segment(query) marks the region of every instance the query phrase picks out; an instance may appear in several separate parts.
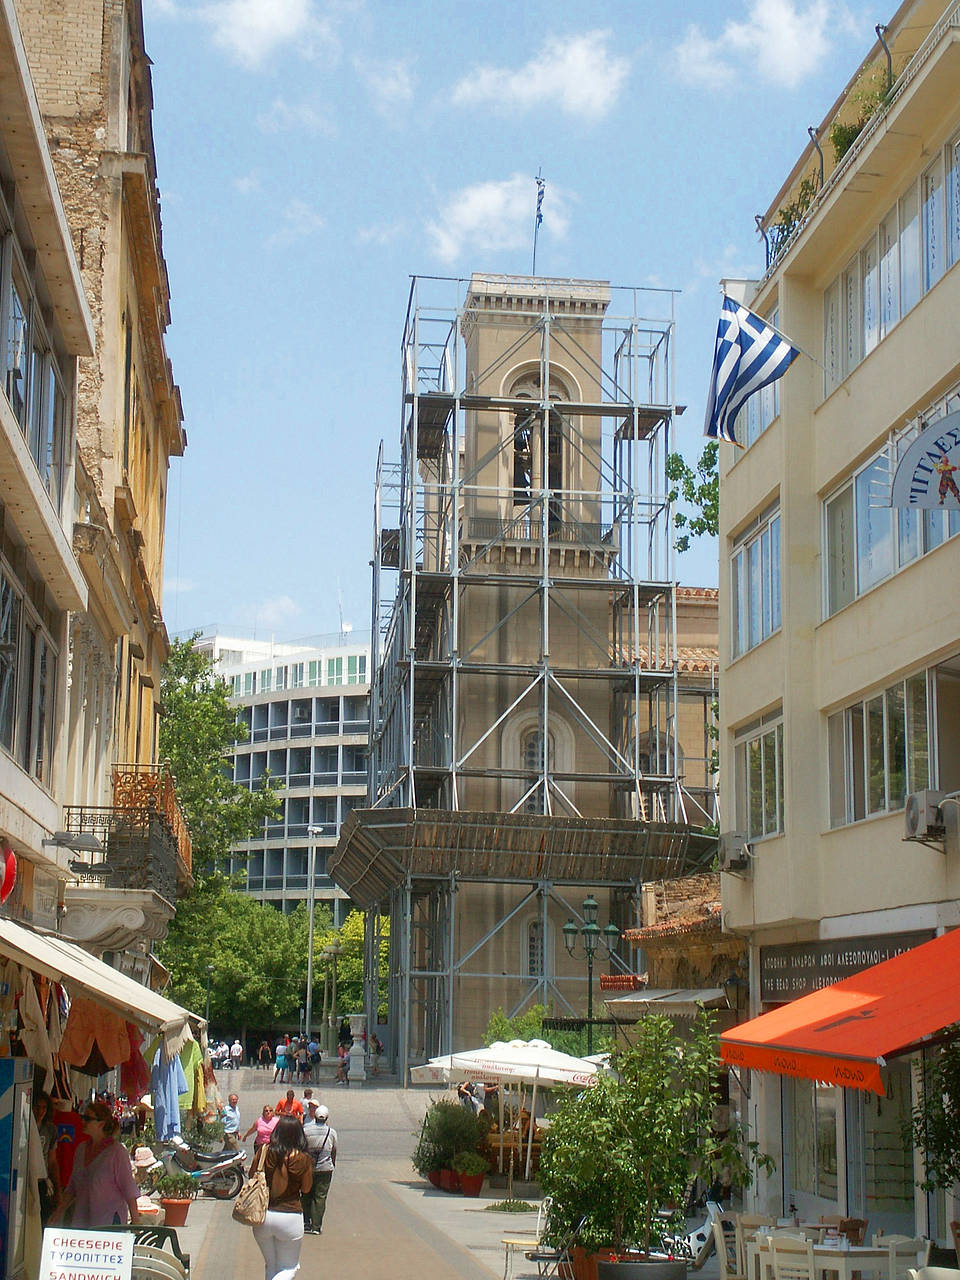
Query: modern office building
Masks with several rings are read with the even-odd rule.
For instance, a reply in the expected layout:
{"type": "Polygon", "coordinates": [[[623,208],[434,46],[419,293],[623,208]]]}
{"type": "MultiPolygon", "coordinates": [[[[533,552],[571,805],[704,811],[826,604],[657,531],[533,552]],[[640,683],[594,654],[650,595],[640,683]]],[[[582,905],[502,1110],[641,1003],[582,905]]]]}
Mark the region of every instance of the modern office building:
{"type": "Polygon", "coordinates": [[[318,637],[288,645],[210,633],[197,641],[197,648],[208,654],[233,691],[233,700],[248,728],[248,741],[236,745],[232,763],[235,781],[252,788],[260,786],[266,774],[279,787],[280,807],[258,838],[239,845],[232,858],[231,869],[246,876],[246,891],[258,899],[288,912],[308,897],[311,845],[315,859],[316,900],[328,904],[335,925],[341,923],[350,907],[349,896],[335,886],[327,871],[327,857],[336,845],[340,826],[352,809],[365,803],[367,791],[367,752],[369,725],[369,644],[365,636],[318,637]]]}
{"type": "MultiPolygon", "coordinates": [[[[727,287],[819,361],[800,355],[777,388],[757,396],[741,424],[744,449],[722,448],[720,609],[722,810],[726,834],[721,853],[724,927],[749,939],[752,1013],[768,1011],[960,925],[960,855],[956,804],[938,803],[960,786],[960,606],[952,585],[960,573],[960,501],[952,481],[960,436],[960,7],[938,0],[906,0],[893,15],[775,197],[763,221],[770,257],[763,278],[727,287]]],[[[869,1230],[921,1232],[945,1242],[958,1202],[918,1190],[919,1163],[902,1134],[918,1085],[910,1070],[919,1053],[887,1044],[883,1098],[825,1077],[826,1066],[783,1057],[785,1075],[745,1071],[742,1105],[759,1144],[777,1160],[777,1175],[753,1189],[759,1205],[781,1212],[792,1203],[806,1221],[829,1212],[869,1219],[869,1230]]]]}
{"type": "MultiPolygon", "coordinates": [[[[700,832],[712,811],[705,730],[715,658],[709,651],[716,599],[710,592],[678,599],[673,566],[674,530],[664,464],[677,421],[673,375],[673,294],[613,289],[607,282],[475,274],[468,280],[414,280],[403,339],[402,427],[399,464],[379,463],[376,500],[370,807],[347,819],[333,865],[335,880],[368,914],[368,961],[377,953],[380,918],[390,917],[389,1023],[381,1035],[401,1073],[426,1056],[479,1043],[491,1012],[543,1003],[560,1015],[581,1016],[591,1003],[586,963],[565,953],[563,924],[585,919],[584,896],[596,895],[601,924],[637,925],[642,883],[691,870],[713,855],[714,843],[700,832]],[[680,690],[689,678],[695,711],[689,720],[680,690]]],[[[631,965],[626,950],[614,959],[602,948],[597,969],[631,965]]]]}

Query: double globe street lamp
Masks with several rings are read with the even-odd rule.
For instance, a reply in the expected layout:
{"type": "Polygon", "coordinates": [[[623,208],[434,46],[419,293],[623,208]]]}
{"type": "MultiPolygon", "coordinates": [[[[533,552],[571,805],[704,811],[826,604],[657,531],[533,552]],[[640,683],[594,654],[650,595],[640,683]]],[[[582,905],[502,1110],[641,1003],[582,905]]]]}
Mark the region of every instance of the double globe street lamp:
{"type": "Polygon", "coordinates": [[[587,1025],[587,1055],[593,1055],[593,970],[594,956],[602,939],[609,955],[620,937],[620,929],[610,921],[602,929],[597,922],[599,904],[591,893],[582,903],[582,923],[580,927],[571,917],[563,926],[564,943],[568,954],[576,958],[578,938],[582,943],[582,947],[587,963],[588,986],[587,1025]]]}

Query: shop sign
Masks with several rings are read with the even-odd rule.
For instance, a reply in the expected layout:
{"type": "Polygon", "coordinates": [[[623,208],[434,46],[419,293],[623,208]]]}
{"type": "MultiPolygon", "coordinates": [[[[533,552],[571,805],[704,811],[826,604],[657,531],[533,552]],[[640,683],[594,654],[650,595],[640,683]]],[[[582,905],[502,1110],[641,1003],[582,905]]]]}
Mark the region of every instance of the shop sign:
{"type": "Polygon", "coordinates": [[[760,951],[760,997],[762,1002],[783,1003],[808,994],[835,983],[929,941],[934,935],[932,930],[908,933],[870,936],[762,947],[760,951]]]}
{"type": "Polygon", "coordinates": [[[960,491],[955,478],[960,470],[960,411],[954,411],[926,427],[907,449],[899,462],[892,482],[890,505],[895,508],[909,508],[934,509],[945,506],[956,508],[960,503],[960,491]]]}
{"type": "Polygon", "coordinates": [[[103,1230],[98,1228],[80,1230],[68,1228],[49,1227],[44,1230],[39,1280],[130,1280],[131,1276],[135,1237],[133,1232],[103,1230]]]}

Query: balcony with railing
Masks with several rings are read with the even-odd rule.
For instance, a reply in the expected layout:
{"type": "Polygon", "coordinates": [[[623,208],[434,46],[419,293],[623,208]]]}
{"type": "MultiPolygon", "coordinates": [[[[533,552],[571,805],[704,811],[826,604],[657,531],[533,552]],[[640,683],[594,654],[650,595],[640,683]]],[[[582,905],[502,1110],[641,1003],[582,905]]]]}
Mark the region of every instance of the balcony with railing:
{"type": "Polygon", "coordinates": [[[136,890],[156,893],[172,906],[176,904],[178,881],[178,850],[176,840],[164,816],[154,810],[104,806],[88,807],[71,806],[64,810],[65,829],[73,834],[96,837],[104,851],[72,862],[71,869],[80,885],[101,884],[111,889],[136,890]]]}
{"type": "Polygon", "coordinates": [[[158,813],[164,818],[175,840],[179,860],[182,865],[179,870],[181,877],[188,881],[192,875],[192,844],[189,830],[177,797],[175,781],[168,765],[163,763],[158,765],[116,764],[113,770],[113,800],[115,809],[158,813]]]}

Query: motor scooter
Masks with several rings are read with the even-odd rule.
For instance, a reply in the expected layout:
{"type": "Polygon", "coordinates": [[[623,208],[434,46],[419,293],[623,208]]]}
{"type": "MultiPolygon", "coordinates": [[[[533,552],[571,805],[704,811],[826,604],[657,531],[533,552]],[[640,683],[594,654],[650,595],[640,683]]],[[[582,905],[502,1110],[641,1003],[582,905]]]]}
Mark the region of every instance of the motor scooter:
{"type": "Polygon", "coordinates": [[[234,1198],[239,1192],[245,1179],[246,1151],[222,1150],[214,1153],[197,1150],[181,1138],[174,1138],[169,1146],[163,1150],[160,1158],[167,1173],[187,1173],[196,1180],[203,1191],[219,1199],[226,1200],[234,1198]]]}

